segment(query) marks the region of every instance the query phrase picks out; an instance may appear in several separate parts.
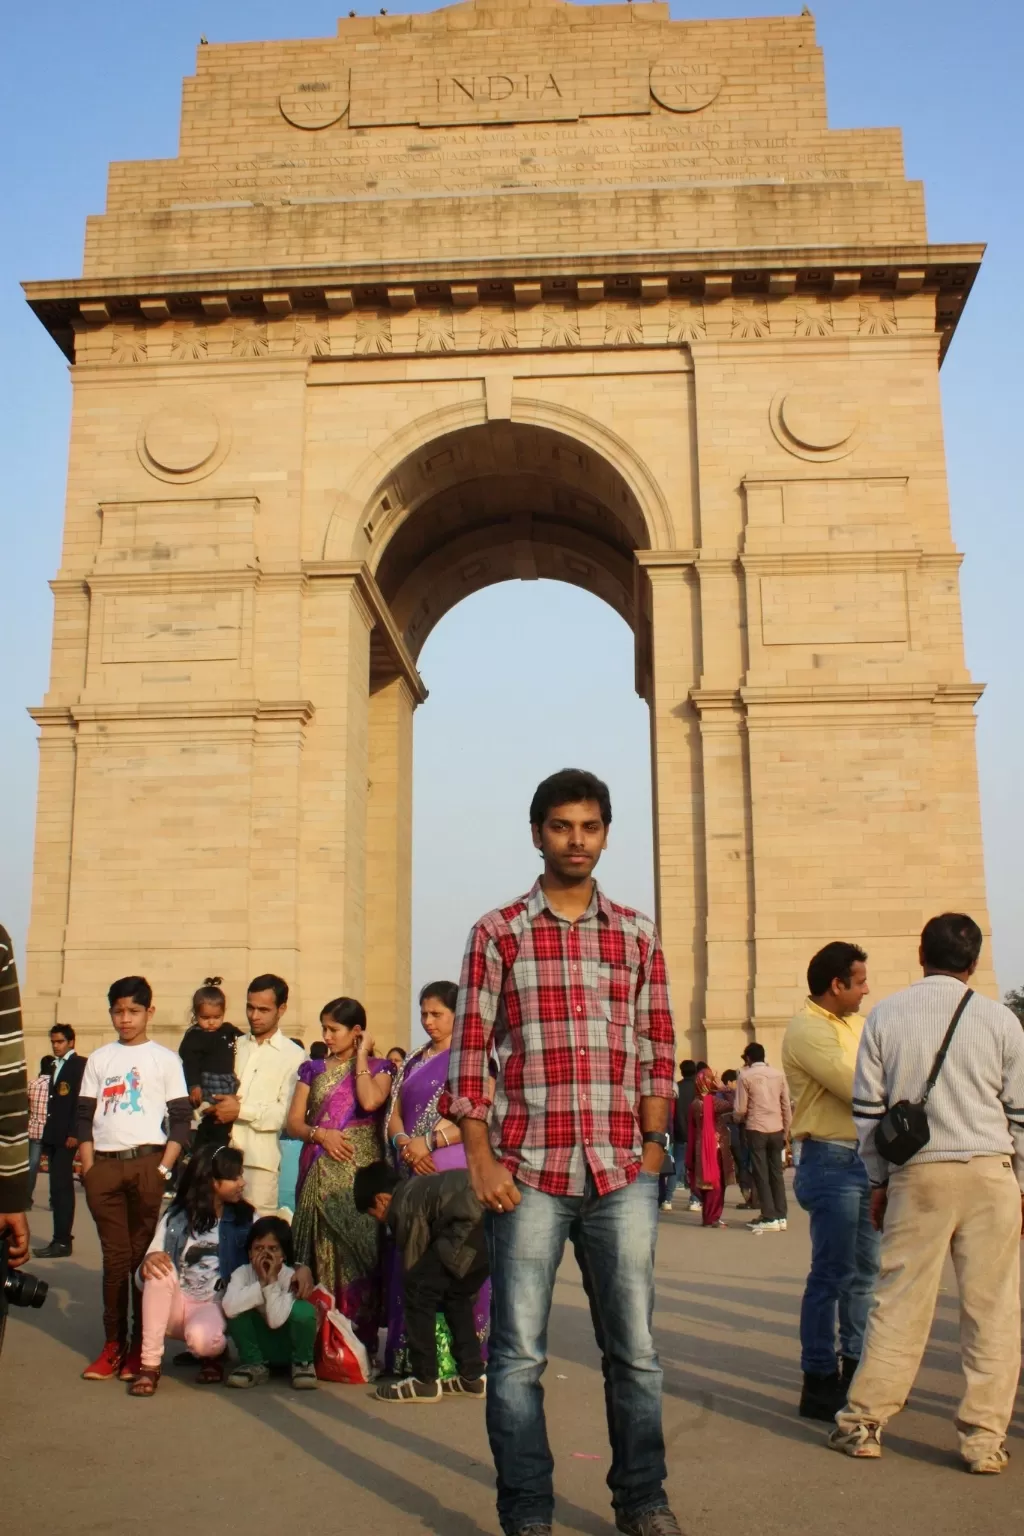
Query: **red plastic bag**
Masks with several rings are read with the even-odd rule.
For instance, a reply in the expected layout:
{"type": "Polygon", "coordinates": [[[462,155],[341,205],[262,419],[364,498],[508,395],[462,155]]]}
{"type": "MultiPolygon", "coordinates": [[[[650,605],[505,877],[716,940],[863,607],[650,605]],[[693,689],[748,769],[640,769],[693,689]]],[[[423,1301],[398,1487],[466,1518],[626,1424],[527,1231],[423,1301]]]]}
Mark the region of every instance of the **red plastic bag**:
{"type": "Polygon", "coordinates": [[[356,1335],[349,1320],[335,1306],[334,1299],[325,1287],[317,1286],[310,1297],[317,1309],[319,1318],[314,1357],[315,1369],[318,1379],[353,1385],[367,1384],[370,1380],[370,1366],[366,1348],[356,1335]]]}

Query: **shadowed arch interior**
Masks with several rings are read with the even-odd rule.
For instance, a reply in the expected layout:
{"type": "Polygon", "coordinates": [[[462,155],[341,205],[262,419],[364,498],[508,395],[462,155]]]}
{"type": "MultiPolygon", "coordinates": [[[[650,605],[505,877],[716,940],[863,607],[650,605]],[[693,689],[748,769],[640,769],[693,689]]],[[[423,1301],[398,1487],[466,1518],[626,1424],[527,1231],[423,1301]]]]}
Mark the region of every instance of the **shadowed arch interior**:
{"type": "Polygon", "coordinates": [[[438,619],[465,596],[502,580],[546,578],[567,581],[603,599],[634,627],[634,551],[651,547],[644,516],[633,492],[617,469],[588,447],[546,427],[504,420],[464,428],[441,437],[408,457],[372,497],[370,517],[378,522],[369,557],[378,585],[414,658],[438,619]]]}

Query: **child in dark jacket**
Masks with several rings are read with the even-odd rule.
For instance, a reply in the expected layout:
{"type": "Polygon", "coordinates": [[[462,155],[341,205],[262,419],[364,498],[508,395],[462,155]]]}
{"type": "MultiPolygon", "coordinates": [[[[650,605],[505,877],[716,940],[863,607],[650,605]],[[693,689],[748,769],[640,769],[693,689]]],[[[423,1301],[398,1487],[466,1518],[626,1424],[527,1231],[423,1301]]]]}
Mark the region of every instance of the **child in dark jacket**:
{"type": "MultiPolygon", "coordinates": [[[[196,1111],[213,1103],[215,1095],[236,1093],[239,1082],[234,1072],[235,1044],[242,1032],[225,1020],[226,999],[218,977],[208,977],[203,986],[196,991],[192,1000],[192,1023],[182,1039],[179,1049],[191,1103],[196,1111]]],[[[193,1135],[193,1151],[204,1145],[227,1145],[230,1139],[230,1125],[221,1125],[210,1115],[201,1113],[193,1135]]]]}
{"type": "Polygon", "coordinates": [[[474,1317],[474,1302],[489,1273],[483,1226],[483,1210],[472,1189],[467,1170],[459,1169],[402,1180],[388,1163],[378,1162],[357,1170],[353,1188],[356,1210],[371,1214],[392,1232],[402,1262],[407,1340],[413,1373],[409,1378],[379,1386],[375,1396],[386,1402],[420,1403],[438,1400],[447,1393],[483,1398],[486,1392],[484,1368],[474,1317]],[[435,1320],[441,1311],[450,1331],[458,1376],[439,1382],[435,1320]]]}

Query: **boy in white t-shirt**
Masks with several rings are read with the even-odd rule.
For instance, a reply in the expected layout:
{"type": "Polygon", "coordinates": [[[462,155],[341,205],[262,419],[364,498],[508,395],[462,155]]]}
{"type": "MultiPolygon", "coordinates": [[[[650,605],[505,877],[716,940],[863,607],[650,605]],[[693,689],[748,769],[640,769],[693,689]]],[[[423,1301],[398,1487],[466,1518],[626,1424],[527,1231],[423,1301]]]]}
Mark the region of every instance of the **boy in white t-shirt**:
{"type": "Polygon", "coordinates": [[[79,1096],[77,1129],[87,1202],[95,1221],[102,1249],[105,1346],[83,1373],[84,1379],[133,1379],[141,1367],[141,1317],[138,1295],[130,1280],[150,1245],[159,1218],[162,1198],[173,1167],[190,1134],[191,1110],[181,1062],[176,1054],[148,1038],[148,1024],[153,1015],[152,990],[144,978],[135,976],[117,980],[108,991],[109,1014],[119,1039],[94,1051],[88,1059],[79,1096]],[[128,1344],[128,1295],[133,1294],[133,1327],[128,1344]]]}

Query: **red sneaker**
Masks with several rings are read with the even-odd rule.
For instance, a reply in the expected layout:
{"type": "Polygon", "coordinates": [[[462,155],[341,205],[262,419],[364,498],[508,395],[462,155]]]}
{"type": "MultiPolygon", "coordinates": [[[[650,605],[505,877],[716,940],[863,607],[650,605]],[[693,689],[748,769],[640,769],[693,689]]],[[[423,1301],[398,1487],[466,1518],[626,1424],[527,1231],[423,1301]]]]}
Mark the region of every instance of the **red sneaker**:
{"type": "Polygon", "coordinates": [[[82,1378],[88,1380],[105,1380],[117,1377],[125,1353],[124,1346],[116,1341],[107,1341],[100,1354],[82,1373],[82,1378]]]}
{"type": "Polygon", "coordinates": [[[141,1342],[133,1339],[123,1357],[118,1375],[121,1381],[133,1381],[141,1370],[141,1342]]]}

